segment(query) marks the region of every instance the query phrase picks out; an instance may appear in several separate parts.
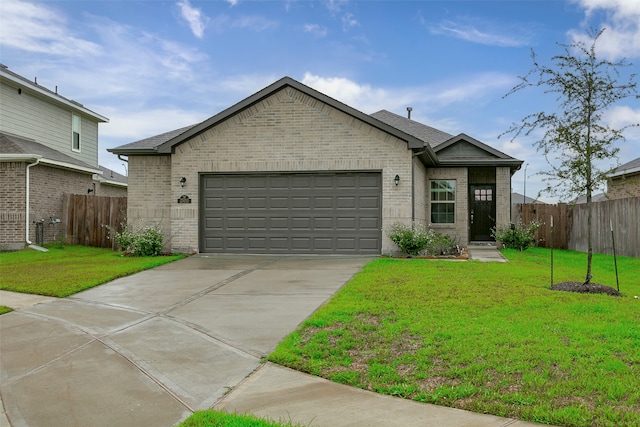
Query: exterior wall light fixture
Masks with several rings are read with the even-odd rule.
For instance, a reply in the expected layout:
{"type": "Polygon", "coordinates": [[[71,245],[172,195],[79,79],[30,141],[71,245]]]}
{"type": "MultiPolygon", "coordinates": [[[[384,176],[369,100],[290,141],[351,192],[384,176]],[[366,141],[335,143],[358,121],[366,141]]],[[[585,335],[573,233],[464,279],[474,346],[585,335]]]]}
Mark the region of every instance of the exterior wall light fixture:
{"type": "Polygon", "coordinates": [[[398,186],[400,181],[400,179],[399,175],[396,175],[394,178],[394,182],[396,186],[398,186]]]}
{"type": "Polygon", "coordinates": [[[181,177],[180,182],[180,186],[183,187],[184,187],[184,186],[186,182],[186,177],[181,177]]]}

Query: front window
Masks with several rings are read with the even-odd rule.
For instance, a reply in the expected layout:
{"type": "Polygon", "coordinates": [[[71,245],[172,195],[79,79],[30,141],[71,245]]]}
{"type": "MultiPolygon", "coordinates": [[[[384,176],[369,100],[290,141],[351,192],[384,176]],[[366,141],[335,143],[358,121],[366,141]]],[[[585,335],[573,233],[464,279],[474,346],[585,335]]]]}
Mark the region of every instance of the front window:
{"type": "Polygon", "coordinates": [[[455,180],[433,180],[430,184],[431,218],[431,224],[451,224],[455,223],[455,180]]]}
{"type": "Polygon", "coordinates": [[[72,151],[80,151],[81,129],[81,120],[79,115],[72,114],[72,151]]]}

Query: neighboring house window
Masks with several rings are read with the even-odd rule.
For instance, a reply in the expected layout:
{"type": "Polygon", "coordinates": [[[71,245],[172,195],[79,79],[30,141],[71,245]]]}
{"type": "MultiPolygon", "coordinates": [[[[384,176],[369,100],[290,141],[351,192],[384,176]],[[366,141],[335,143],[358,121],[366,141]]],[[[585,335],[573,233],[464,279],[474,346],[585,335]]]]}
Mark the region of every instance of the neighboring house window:
{"type": "Polygon", "coordinates": [[[79,115],[72,114],[72,151],[80,151],[81,145],[80,146],[81,136],[81,119],[79,115]]]}
{"type": "Polygon", "coordinates": [[[431,219],[431,223],[436,224],[453,224],[455,221],[455,180],[434,180],[430,183],[431,219]]]}

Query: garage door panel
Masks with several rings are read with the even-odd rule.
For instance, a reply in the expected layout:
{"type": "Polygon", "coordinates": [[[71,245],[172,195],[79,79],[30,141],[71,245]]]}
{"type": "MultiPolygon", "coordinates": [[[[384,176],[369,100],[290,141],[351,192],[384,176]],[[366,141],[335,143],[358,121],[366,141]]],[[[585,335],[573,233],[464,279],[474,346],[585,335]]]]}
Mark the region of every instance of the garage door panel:
{"type": "Polygon", "coordinates": [[[373,218],[359,218],[359,228],[361,229],[372,230],[376,230],[381,228],[380,219],[376,217],[371,217],[373,218]]]}
{"type": "Polygon", "coordinates": [[[231,175],[219,174],[203,175],[201,189],[201,247],[203,252],[301,253],[356,253],[379,254],[381,249],[381,173],[332,173],[315,174],[295,173],[231,175]]]}
{"type": "Polygon", "coordinates": [[[308,196],[299,196],[295,197],[291,197],[291,209],[309,209],[311,206],[311,198],[308,196]]]}
{"type": "Polygon", "coordinates": [[[355,230],[356,228],[356,219],[353,217],[340,217],[342,218],[337,218],[336,223],[336,228],[340,230],[355,230]]]}
{"type": "Polygon", "coordinates": [[[333,202],[334,198],[330,196],[317,196],[319,197],[314,197],[313,202],[314,200],[314,208],[317,209],[333,209],[333,202]]]}
{"type": "Polygon", "coordinates": [[[272,209],[289,209],[289,198],[287,197],[271,197],[267,200],[269,200],[269,207],[272,209]]]}
{"type": "Polygon", "coordinates": [[[361,196],[363,197],[359,197],[359,208],[364,209],[379,209],[379,202],[380,202],[379,198],[375,197],[367,196],[361,196]]]}

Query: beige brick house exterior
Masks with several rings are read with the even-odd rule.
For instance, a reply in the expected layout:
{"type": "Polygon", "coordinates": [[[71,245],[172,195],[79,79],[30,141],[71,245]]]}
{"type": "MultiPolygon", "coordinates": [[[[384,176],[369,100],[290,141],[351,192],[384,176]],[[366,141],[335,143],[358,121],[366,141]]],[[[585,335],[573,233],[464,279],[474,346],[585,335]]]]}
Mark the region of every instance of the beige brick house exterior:
{"type": "Polygon", "coordinates": [[[633,197],[640,197],[640,158],[637,158],[620,166],[609,176],[607,183],[607,199],[619,199],[633,197]]]}
{"type": "Polygon", "coordinates": [[[446,216],[452,223],[432,225],[439,231],[456,236],[462,244],[469,243],[469,165],[477,164],[495,194],[496,222],[507,225],[510,217],[510,178],[521,162],[467,137],[456,137],[434,130],[442,143],[457,138],[448,148],[469,145],[473,150],[462,148],[462,154],[473,153],[465,166],[459,165],[460,155],[444,155],[445,165],[438,159],[437,148],[407,125],[428,127],[386,112],[369,116],[289,78],[284,78],[202,123],[109,150],[116,154],[128,156],[129,166],[128,220],[133,224],[160,224],[168,237],[167,249],[178,252],[207,252],[366,253],[389,253],[398,250],[383,231],[395,222],[431,223],[430,183],[445,179],[455,190],[455,217],[446,216]],[[299,211],[281,213],[280,199],[299,211]],[[277,234],[268,228],[285,222],[289,225],[277,234]],[[288,247],[271,246],[270,239],[274,242],[289,238],[288,247]],[[280,191],[277,182],[289,182],[288,190],[280,191]],[[295,188],[303,181],[308,189],[295,188]],[[326,232],[317,231],[316,227],[326,226],[326,232]]]}

